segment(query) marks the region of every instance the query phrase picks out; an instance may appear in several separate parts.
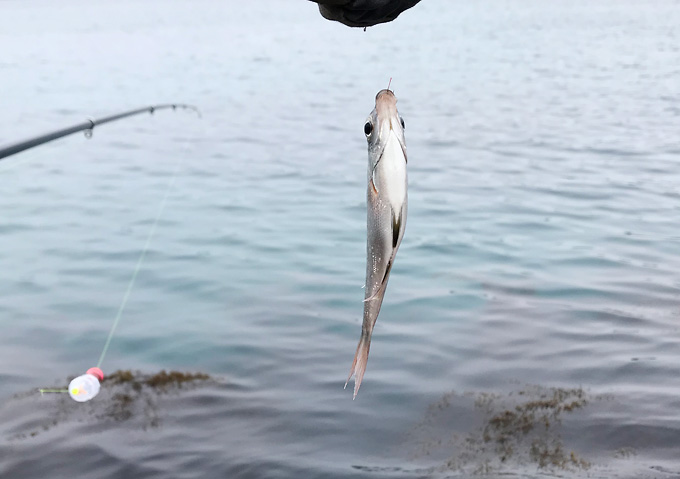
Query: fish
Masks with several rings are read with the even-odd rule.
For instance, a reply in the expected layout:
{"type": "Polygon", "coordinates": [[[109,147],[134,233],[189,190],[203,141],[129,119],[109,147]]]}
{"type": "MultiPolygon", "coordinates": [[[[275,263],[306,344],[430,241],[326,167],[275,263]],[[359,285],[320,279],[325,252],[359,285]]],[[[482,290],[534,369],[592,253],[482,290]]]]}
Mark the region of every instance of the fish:
{"type": "Polygon", "coordinates": [[[366,278],[362,328],[361,335],[345,387],[353,376],[355,377],[353,400],[357,396],[367,365],[372,333],[379,314],[394,261],[405,231],[407,212],[407,156],[404,132],[405,124],[396,107],[397,99],[389,87],[378,92],[375,99],[375,107],[367,119],[364,128],[368,146],[367,202],[367,255],[366,278]]]}

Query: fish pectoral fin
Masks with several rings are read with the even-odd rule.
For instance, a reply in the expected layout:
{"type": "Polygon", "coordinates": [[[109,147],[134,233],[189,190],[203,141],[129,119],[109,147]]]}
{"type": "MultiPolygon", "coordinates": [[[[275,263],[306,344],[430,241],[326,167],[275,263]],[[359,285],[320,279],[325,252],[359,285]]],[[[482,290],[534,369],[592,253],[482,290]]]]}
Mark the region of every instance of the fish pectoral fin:
{"type": "Polygon", "coordinates": [[[375,183],[374,178],[375,174],[375,170],[374,169],[372,176],[372,177],[369,181],[371,187],[374,194],[377,195],[378,195],[378,191],[376,186],[375,183]]]}
{"type": "MultiPolygon", "coordinates": [[[[401,211],[400,210],[398,218],[392,210],[392,243],[393,249],[396,249],[398,244],[401,227],[401,223],[402,219],[401,211]]],[[[394,257],[394,251],[393,254],[394,257]]]]}

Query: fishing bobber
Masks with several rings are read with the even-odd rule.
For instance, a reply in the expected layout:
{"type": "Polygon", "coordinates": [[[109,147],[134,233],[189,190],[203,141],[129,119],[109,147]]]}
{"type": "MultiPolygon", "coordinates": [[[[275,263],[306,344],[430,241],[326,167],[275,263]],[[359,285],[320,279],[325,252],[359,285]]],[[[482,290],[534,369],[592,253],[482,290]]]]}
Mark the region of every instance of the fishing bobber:
{"type": "Polygon", "coordinates": [[[100,383],[103,379],[104,375],[101,369],[97,367],[89,368],[86,373],[73,379],[68,386],[68,392],[71,398],[78,402],[84,402],[88,401],[96,396],[100,389],[100,383]]]}

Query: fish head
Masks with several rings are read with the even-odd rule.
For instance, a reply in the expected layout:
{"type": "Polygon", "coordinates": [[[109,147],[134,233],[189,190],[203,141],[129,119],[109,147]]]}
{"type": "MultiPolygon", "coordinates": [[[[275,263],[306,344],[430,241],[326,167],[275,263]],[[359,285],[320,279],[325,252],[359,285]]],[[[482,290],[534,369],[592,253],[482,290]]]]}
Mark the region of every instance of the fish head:
{"type": "MultiPolygon", "coordinates": [[[[406,146],[404,132],[405,128],[405,124],[396,107],[397,100],[392,90],[384,89],[377,93],[375,101],[375,107],[366,120],[364,127],[364,132],[368,141],[369,160],[373,163],[378,162],[386,145],[389,141],[398,141],[404,154],[404,158],[406,158],[406,146]]],[[[375,164],[371,164],[370,167],[374,168],[375,164]]]]}

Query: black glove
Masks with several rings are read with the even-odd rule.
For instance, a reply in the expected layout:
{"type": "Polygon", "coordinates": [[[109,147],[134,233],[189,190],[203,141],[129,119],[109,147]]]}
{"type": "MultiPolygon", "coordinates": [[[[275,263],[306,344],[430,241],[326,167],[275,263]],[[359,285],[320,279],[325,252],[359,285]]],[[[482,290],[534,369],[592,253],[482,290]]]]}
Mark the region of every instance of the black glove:
{"type": "Polygon", "coordinates": [[[327,19],[337,21],[351,27],[366,27],[381,23],[389,22],[393,20],[403,11],[416,5],[420,0],[311,0],[318,3],[321,15],[327,19]]]}

